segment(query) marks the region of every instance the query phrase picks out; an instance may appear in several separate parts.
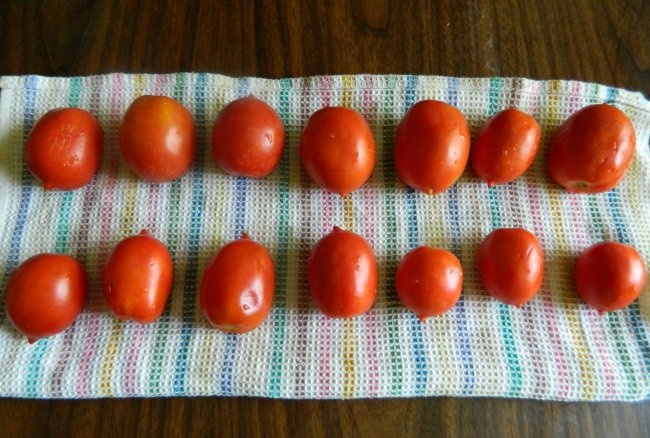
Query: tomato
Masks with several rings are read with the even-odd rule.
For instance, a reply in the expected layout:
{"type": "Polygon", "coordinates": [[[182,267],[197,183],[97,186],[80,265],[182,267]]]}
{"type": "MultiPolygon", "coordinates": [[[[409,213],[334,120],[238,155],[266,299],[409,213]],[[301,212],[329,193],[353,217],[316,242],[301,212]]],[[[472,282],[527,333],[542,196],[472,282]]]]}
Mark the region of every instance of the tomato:
{"type": "Polygon", "coordinates": [[[480,277],[483,285],[492,296],[504,303],[518,307],[533,298],[540,288],[543,276],[544,258],[543,251],[536,237],[527,230],[519,228],[501,228],[493,231],[481,243],[477,261],[480,277]]]}
{"type": "Polygon", "coordinates": [[[429,194],[440,193],[450,187],[461,175],[469,158],[470,135],[467,123],[461,112],[455,108],[443,102],[432,100],[423,100],[413,105],[406,113],[398,125],[395,142],[394,157],[398,175],[402,182],[416,190],[429,194]]]}
{"type": "Polygon", "coordinates": [[[243,234],[242,238],[231,242],[222,247],[210,260],[204,272],[200,287],[200,306],[207,320],[216,328],[231,333],[243,333],[253,330],[263,323],[269,312],[273,301],[275,285],[275,268],[271,256],[266,248],[243,234]]]}
{"type": "Polygon", "coordinates": [[[44,253],[32,257],[23,262],[12,275],[8,283],[6,291],[6,309],[8,317],[14,326],[28,338],[29,343],[61,332],[71,325],[82,311],[86,301],[88,285],[87,275],[84,266],[76,259],[68,255],[44,253]]]}
{"type": "Polygon", "coordinates": [[[308,121],[302,133],[300,143],[300,150],[301,160],[305,169],[312,180],[321,187],[344,196],[362,186],[371,175],[375,163],[376,149],[375,141],[371,130],[363,116],[354,110],[341,107],[325,107],[315,112],[308,121]]]}
{"type": "Polygon", "coordinates": [[[411,251],[404,256],[397,269],[396,276],[396,288],[399,299],[404,305],[415,313],[421,321],[428,317],[440,315],[452,308],[459,299],[463,284],[463,272],[460,262],[455,255],[448,251],[427,246],[421,246],[411,251]]]}
{"type": "Polygon", "coordinates": [[[541,134],[541,128],[535,119],[529,115],[514,108],[510,108],[500,112],[491,118],[483,125],[478,134],[472,150],[472,165],[475,172],[491,187],[496,184],[503,184],[511,182],[523,174],[533,163],[539,146],[541,134]]]}
{"type": "Polygon", "coordinates": [[[212,149],[218,165],[226,172],[233,175],[255,178],[261,178],[272,172],[280,161],[284,147],[285,135],[284,126],[280,118],[273,108],[263,101],[251,96],[232,101],[222,109],[214,123],[212,139],[212,149]]]}
{"type": "Polygon", "coordinates": [[[644,287],[646,279],[646,271],[644,262],[639,253],[632,247],[623,243],[611,242],[600,242],[586,249],[579,255],[575,266],[574,277],[577,292],[586,303],[597,310],[600,314],[625,308],[633,302],[640,294],[644,287]]]}
{"type": "Polygon", "coordinates": [[[372,249],[366,240],[353,232],[342,230],[338,227],[334,227],[333,231],[324,237],[313,247],[308,260],[308,283],[313,300],[322,313],[330,317],[343,318],[358,316],[368,311],[374,303],[377,290],[377,268],[375,256],[372,249]]]}
{"type": "Polygon", "coordinates": [[[46,190],[56,189],[67,190],[73,190],[85,186],[94,176],[100,164],[103,148],[103,131],[97,119],[86,110],[75,108],[60,108],[49,111],[41,117],[32,129],[26,141],[24,153],[27,166],[34,176],[40,180],[46,190]]]}
{"type": "Polygon", "coordinates": [[[607,104],[597,104],[582,108],[569,117],[560,127],[554,136],[550,145],[548,165],[550,175],[553,180],[571,192],[584,193],[598,193],[612,189],[623,179],[633,158],[636,140],[634,129],[631,122],[623,112],[615,107],[607,104]]]}
{"type": "Polygon", "coordinates": [[[156,320],[163,312],[173,285],[173,264],[171,256],[165,245],[144,230],[140,234],[128,237],[118,243],[109,256],[103,270],[103,291],[109,308],[114,315],[125,320],[134,320],[143,324],[150,323],[156,320]]]}
{"type": "Polygon", "coordinates": [[[196,151],[196,130],[193,118],[189,110],[174,99],[164,96],[143,95],[133,101],[123,118],[119,132],[119,141],[120,149],[128,165],[141,179],[152,182],[167,182],[178,178],[185,174],[193,161],[196,151]]]}

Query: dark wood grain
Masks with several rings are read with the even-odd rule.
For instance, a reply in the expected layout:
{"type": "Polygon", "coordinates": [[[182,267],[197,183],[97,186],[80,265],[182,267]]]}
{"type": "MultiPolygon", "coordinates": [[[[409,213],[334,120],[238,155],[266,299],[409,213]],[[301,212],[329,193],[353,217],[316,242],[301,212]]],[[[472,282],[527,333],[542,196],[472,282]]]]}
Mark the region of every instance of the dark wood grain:
{"type": "MultiPolygon", "coordinates": [[[[650,95],[650,2],[642,0],[565,0],[403,1],[390,0],[282,1],[115,1],[111,0],[25,1],[0,1],[0,74],[82,75],[120,71],[143,72],[208,71],[231,75],[277,77],[348,73],[403,73],[466,76],[521,76],[542,79],[578,79],[622,87],[650,95]]],[[[97,437],[202,436],[310,436],[378,436],[623,437],[650,437],[650,403],[566,403],[520,400],[437,398],[390,400],[323,401],[272,400],[241,398],[174,398],[166,399],[38,400],[0,399],[0,436],[24,437],[63,436],[97,437]]]]}

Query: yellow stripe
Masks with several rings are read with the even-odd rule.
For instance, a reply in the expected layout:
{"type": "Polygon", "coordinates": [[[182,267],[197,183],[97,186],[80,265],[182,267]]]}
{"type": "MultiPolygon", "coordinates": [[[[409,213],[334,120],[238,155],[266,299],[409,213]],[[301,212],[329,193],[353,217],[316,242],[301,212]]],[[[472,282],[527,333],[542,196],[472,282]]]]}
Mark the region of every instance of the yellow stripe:
{"type": "Polygon", "coordinates": [[[343,344],[343,368],[344,372],[343,391],[343,398],[353,398],[355,394],[355,362],[354,358],[355,354],[355,343],[354,322],[352,318],[348,318],[343,321],[343,329],[344,333],[343,344]]]}
{"type": "Polygon", "coordinates": [[[355,87],[355,83],[353,75],[344,75],[342,78],[343,85],[342,96],[342,106],[349,108],[353,108],[353,96],[352,92],[355,87]]]}
{"type": "MultiPolygon", "coordinates": [[[[105,396],[112,396],[113,392],[111,386],[113,379],[113,374],[117,360],[119,346],[124,333],[124,323],[116,318],[112,318],[106,350],[103,356],[103,363],[101,368],[100,393],[105,396]]],[[[137,192],[138,182],[137,178],[131,174],[126,179],[124,183],[125,196],[121,208],[122,215],[121,220],[121,225],[119,234],[124,238],[134,233],[133,227],[136,220],[135,215],[136,196],[137,192]]],[[[135,78],[135,96],[140,96],[143,92],[145,84],[144,75],[138,74],[135,78]]]]}

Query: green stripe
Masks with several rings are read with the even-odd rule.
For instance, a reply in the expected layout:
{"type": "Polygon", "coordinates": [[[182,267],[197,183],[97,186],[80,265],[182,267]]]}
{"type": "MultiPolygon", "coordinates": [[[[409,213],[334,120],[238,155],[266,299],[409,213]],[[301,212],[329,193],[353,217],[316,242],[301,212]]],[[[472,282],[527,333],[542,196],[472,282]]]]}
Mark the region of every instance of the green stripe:
{"type": "MultiPolygon", "coordinates": [[[[516,343],[512,329],[511,310],[511,306],[501,303],[499,306],[499,317],[502,334],[502,339],[507,360],[508,369],[510,380],[510,386],[508,392],[509,396],[516,397],[521,393],[523,382],[523,376],[516,343]]],[[[492,225],[492,229],[502,228],[502,214],[499,203],[498,194],[499,187],[494,187],[488,190],[492,225]]],[[[499,110],[497,102],[503,83],[502,78],[492,78],[490,81],[489,100],[488,104],[489,114],[493,115],[499,110]]]]}
{"type": "MultiPolygon", "coordinates": [[[[70,233],[68,232],[69,222],[75,191],[70,190],[63,192],[61,206],[57,222],[57,232],[55,246],[55,252],[60,253],[68,252],[69,238],[70,233]]],[[[79,107],[81,90],[83,85],[80,77],[73,77],[70,81],[70,86],[68,98],[68,107],[79,107]]]]}
{"type": "Polygon", "coordinates": [[[608,312],[606,315],[610,328],[610,332],[613,334],[614,342],[620,363],[620,368],[624,373],[628,384],[625,388],[625,393],[626,399],[631,400],[637,398],[642,391],[639,390],[639,383],[633,371],[634,367],[634,363],[628,351],[626,340],[627,337],[622,328],[619,312],[608,312]]]}
{"type": "MultiPolygon", "coordinates": [[[[399,334],[399,327],[398,322],[401,315],[401,306],[397,298],[394,286],[394,278],[387,274],[388,290],[392,292],[388,302],[390,307],[388,315],[388,336],[390,355],[391,385],[391,396],[403,395],[403,372],[402,355],[399,334]]],[[[386,235],[393,236],[397,235],[396,198],[396,190],[394,182],[397,177],[394,171],[394,163],[392,143],[388,141],[383,144],[382,161],[385,185],[384,207],[386,212],[386,235]]],[[[387,76],[386,81],[386,89],[382,120],[393,120],[395,108],[394,101],[396,82],[395,76],[387,76]]],[[[400,258],[395,245],[388,245],[387,250],[388,265],[386,271],[387,273],[394,273],[400,258]]],[[[386,123],[383,127],[383,139],[389,139],[394,138],[394,124],[386,123]]]]}
{"type": "MultiPolygon", "coordinates": [[[[288,269],[290,207],[290,188],[291,170],[290,166],[291,158],[289,147],[285,147],[284,154],[279,166],[280,180],[279,188],[280,204],[280,215],[278,235],[279,239],[278,255],[276,262],[276,291],[275,302],[272,308],[272,321],[274,321],[273,346],[268,389],[270,397],[280,397],[281,393],[282,369],[286,322],[286,292],[289,286],[288,269]]],[[[285,126],[288,126],[291,106],[290,96],[292,84],[290,79],[281,79],[279,114],[285,126]]],[[[286,130],[285,146],[291,144],[290,130],[286,130]]]]}
{"type": "MultiPolygon", "coordinates": [[[[171,308],[169,301],[163,313],[156,323],[157,325],[156,335],[151,354],[152,358],[150,367],[149,390],[150,395],[161,395],[161,377],[163,370],[163,363],[165,350],[165,346],[168,340],[171,308]]],[[[170,197],[167,222],[167,231],[164,242],[171,254],[175,267],[177,264],[175,258],[178,248],[178,242],[180,218],[181,179],[179,178],[169,183],[170,187],[169,197],[170,197]]],[[[186,86],[186,76],[183,72],[176,75],[172,97],[180,102],[183,102],[183,93],[186,86]]],[[[180,277],[174,272],[175,279],[180,277]]]]}

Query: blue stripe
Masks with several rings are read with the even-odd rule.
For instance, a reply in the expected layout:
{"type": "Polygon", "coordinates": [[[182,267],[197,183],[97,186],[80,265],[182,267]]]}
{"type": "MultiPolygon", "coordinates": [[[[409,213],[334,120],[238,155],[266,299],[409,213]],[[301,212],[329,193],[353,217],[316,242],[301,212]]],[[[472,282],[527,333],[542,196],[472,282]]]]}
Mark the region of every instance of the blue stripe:
{"type": "Polygon", "coordinates": [[[448,104],[455,107],[458,105],[458,78],[454,77],[449,77],[447,81],[448,91],[447,96],[448,104]]]}
{"type": "Polygon", "coordinates": [[[39,392],[39,386],[41,375],[41,364],[44,356],[47,351],[50,342],[50,338],[43,338],[34,344],[32,353],[30,356],[26,379],[26,387],[25,391],[28,398],[39,398],[45,395],[39,392]]]}
{"type": "MultiPolygon", "coordinates": [[[[223,395],[227,395],[232,394],[232,384],[234,372],[234,361],[237,345],[237,337],[233,334],[228,334],[222,360],[221,389],[223,395]]],[[[235,194],[235,210],[234,239],[239,239],[245,231],[246,199],[247,179],[244,177],[238,177],[236,181],[235,194]]],[[[238,85],[238,95],[241,97],[247,96],[250,92],[250,78],[245,77],[240,79],[238,85]]]]}
{"type": "MultiPolygon", "coordinates": [[[[202,213],[205,199],[203,171],[204,165],[204,154],[198,153],[196,157],[196,167],[191,170],[192,190],[187,251],[187,266],[183,291],[182,323],[180,337],[180,342],[177,353],[173,385],[173,394],[186,394],[186,375],[189,356],[189,347],[194,319],[195,300],[198,281],[198,262],[201,226],[203,218],[202,213]]],[[[206,140],[205,129],[206,125],[205,114],[205,91],[207,83],[207,74],[200,74],[197,78],[197,84],[195,92],[197,137],[197,150],[202,151],[206,140]]]]}
{"type": "Polygon", "coordinates": [[[619,90],[614,88],[608,88],[607,90],[607,94],[605,100],[606,103],[613,104],[615,103],[618,97],[619,90]]]}
{"type": "MultiPolygon", "coordinates": [[[[638,300],[636,300],[625,310],[628,312],[630,325],[639,349],[642,353],[644,367],[646,375],[650,375],[650,344],[648,340],[650,337],[642,318],[638,300]]],[[[617,187],[607,192],[607,196],[617,236],[618,241],[622,243],[630,244],[629,232],[626,227],[621,211],[620,193],[617,187]]],[[[650,391],[643,396],[650,397],[650,391]]]]}
{"type": "MultiPolygon", "coordinates": [[[[410,316],[410,323],[412,335],[412,342],[415,377],[415,383],[414,394],[420,395],[425,394],[428,377],[428,371],[426,359],[426,354],[422,331],[422,325],[415,313],[409,312],[410,316]]],[[[417,210],[416,200],[417,194],[413,189],[409,188],[407,192],[407,219],[409,232],[409,236],[408,240],[410,249],[415,248],[419,243],[418,235],[417,210]]],[[[416,98],[415,93],[417,85],[417,77],[410,74],[407,78],[407,84],[405,92],[405,111],[415,103],[416,98]]]]}
{"type": "MultiPolygon", "coordinates": [[[[475,383],[474,367],[466,315],[466,309],[462,295],[455,307],[455,319],[458,328],[459,342],[459,350],[463,372],[463,381],[462,396],[473,395],[475,383]]],[[[449,209],[450,213],[449,217],[452,227],[452,251],[458,257],[461,262],[461,266],[464,265],[460,257],[461,251],[461,237],[459,213],[458,188],[455,183],[448,189],[449,197],[449,209]]]]}

